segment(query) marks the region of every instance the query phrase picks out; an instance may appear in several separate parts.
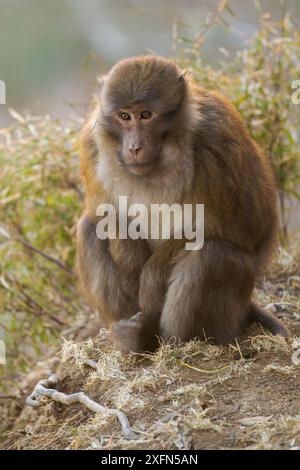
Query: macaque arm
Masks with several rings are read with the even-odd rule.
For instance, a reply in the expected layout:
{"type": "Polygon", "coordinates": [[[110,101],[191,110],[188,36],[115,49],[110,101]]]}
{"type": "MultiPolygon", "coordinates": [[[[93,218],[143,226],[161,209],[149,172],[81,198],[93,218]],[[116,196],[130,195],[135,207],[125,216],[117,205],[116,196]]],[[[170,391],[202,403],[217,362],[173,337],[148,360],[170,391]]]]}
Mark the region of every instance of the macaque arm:
{"type": "Polygon", "coordinates": [[[164,302],[169,278],[171,272],[172,266],[176,259],[176,255],[180,252],[185,243],[185,239],[179,240],[172,239],[165,242],[159,247],[144,265],[141,275],[139,289],[139,306],[144,315],[151,317],[151,316],[155,317],[160,316],[164,302]]]}
{"type": "Polygon", "coordinates": [[[82,286],[91,304],[95,307],[99,308],[101,314],[106,324],[130,316],[138,310],[137,295],[134,297],[132,290],[126,290],[122,284],[122,271],[117,265],[113,258],[109,248],[109,240],[99,240],[96,233],[96,221],[92,219],[89,215],[85,214],[81,218],[78,225],[77,246],[77,268],[82,286]]]}

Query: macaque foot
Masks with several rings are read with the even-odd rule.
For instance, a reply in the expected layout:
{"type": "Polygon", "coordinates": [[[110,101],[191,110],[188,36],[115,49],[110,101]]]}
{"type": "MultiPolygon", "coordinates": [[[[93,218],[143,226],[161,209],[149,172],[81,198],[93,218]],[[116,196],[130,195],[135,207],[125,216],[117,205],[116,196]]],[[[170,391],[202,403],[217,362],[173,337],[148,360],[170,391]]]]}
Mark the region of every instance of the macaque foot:
{"type": "Polygon", "coordinates": [[[137,313],[128,319],[123,319],[113,324],[111,328],[110,337],[113,342],[123,353],[138,352],[142,351],[142,340],[141,336],[142,324],[141,318],[142,312],[137,313]]]}
{"type": "Polygon", "coordinates": [[[113,324],[111,328],[110,337],[114,344],[124,353],[154,351],[159,346],[159,342],[155,334],[153,322],[149,323],[141,311],[139,312],[128,319],[123,319],[113,324]]]}

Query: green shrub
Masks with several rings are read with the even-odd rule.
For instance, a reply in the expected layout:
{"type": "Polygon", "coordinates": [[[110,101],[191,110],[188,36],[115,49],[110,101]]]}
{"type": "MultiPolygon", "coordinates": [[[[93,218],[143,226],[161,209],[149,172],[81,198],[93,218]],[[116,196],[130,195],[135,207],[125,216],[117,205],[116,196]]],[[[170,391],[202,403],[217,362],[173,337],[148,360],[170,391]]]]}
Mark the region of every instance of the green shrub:
{"type": "Polygon", "coordinates": [[[79,181],[79,168],[77,150],[78,128],[75,124],[70,127],[62,126],[59,121],[53,121],[49,118],[24,117],[12,112],[18,122],[9,129],[2,130],[0,137],[0,211],[1,215],[0,230],[0,296],[1,328],[4,332],[7,354],[7,365],[0,367],[0,374],[5,376],[24,369],[44,350],[45,346],[55,342],[62,329],[71,325],[79,307],[75,278],[73,273],[74,255],[75,223],[80,212],[81,192],[79,181]]]}

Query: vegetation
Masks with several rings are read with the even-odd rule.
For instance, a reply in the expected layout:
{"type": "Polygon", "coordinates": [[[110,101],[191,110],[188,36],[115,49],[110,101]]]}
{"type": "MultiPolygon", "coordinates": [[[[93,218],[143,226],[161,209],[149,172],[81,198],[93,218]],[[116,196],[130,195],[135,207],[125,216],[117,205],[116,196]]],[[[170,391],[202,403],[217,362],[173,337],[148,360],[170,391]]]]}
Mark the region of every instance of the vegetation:
{"type": "MultiPolygon", "coordinates": [[[[60,123],[49,118],[24,117],[13,111],[17,124],[1,132],[0,155],[1,177],[0,188],[0,209],[1,213],[0,236],[0,296],[1,328],[4,332],[7,351],[7,366],[0,368],[0,373],[6,375],[8,371],[11,379],[16,371],[24,371],[40,354],[44,354],[49,344],[55,343],[62,330],[72,325],[79,308],[73,272],[74,254],[75,222],[80,210],[81,194],[79,183],[79,169],[76,145],[78,137],[78,126],[62,127],[60,123]]],[[[2,376],[1,387],[6,389],[8,385],[2,376]]]]}
{"type": "MultiPolygon", "coordinates": [[[[268,153],[274,168],[280,190],[281,219],[283,234],[286,238],[287,230],[286,198],[292,197],[300,200],[299,184],[300,180],[300,118],[299,105],[293,104],[292,95],[294,91],[292,87],[294,81],[299,80],[300,46],[300,29],[293,21],[282,2],[281,22],[272,22],[268,13],[262,13],[257,2],[260,25],[258,32],[250,41],[247,48],[237,53],[235,57],[231,58],[226,50],[221,49],[225,59],[219,63],[217,69],[207,64],[203,59],[203,46],[208,30],[212,27],[220,26],[224,12],[230,3],[222,1],[214,14],[209,16],[206,27],[192,40],[183,35],[178,37],[180,43],[185,45],[181,50],[179,62],[188,69],[199,83],[206,87],[219,90],[230,98],[235,104],[244,118],[253,137],[268,153]]],[[[229,14],[234,14],[231,9],[229,14]]]]}

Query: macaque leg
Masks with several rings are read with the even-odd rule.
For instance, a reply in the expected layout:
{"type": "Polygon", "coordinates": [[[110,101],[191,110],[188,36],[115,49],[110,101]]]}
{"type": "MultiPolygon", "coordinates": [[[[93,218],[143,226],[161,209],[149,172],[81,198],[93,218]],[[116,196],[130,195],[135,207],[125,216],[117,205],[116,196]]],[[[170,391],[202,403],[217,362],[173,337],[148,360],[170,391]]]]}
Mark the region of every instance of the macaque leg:
{"type": "Polygon", "coordinates": [[[211,340],[217,343],[227,343],[234,339],[241,331],[246,322],[250,303],[250,299],[254,284],[254,262],[250,254],[229,242],[213,240],[206,242],[203,248],[199,251],[182,251],[171,273],[168,290],[160,321],[160,334],[164,340],[168,341],[172,338],[182,341],[187,341],[195,337],[211,340]]]}
{"type": "Polygon", "coordinates": [[[87,215],[83,215],[78,225],[78,252],[77,261],[78,269],[82,286],[93,306],[99,309],[104,325],[107,325],[122,318],[128,318],[138,311],[138,293],[139,279],[143,264],[145,263],[150,254],[146,245],[139,244],[130,240],[99,240],[96,233],[96,226],[97,222],[87,215]]]}
{"type": "Polygon", "coordinates": [[[254,283],[254,264],[250,255],[229,242],[217,241],[208,241],[200,251],[189,251],[183,250],[174,258],[166,252],[165,258],[160,254],[155,253],[144,266],[141,277],[139,295],[140,313],[128,320],[123,320],[114,325],[114,340],[123,352],[153,351],[158,347],[159,343],[155,337],[160,337],[166,341],[173,339],[181,341],[186,341],[195,337],[211,339],[218,343],[227,343],[237,336],[246,322],[254,283]]]}
{"type": "Polygon", "coordinates": [[[233,244],[221,241],[207,241],[201,251],[190,251],[182,250],[171,263],[161,263],[162,257],[153,255],[144,266],[141,277],[139,295],[139,303],[141,312],[127,320],[122,320],[114,325],[115,341],[123,352],[154,351],[159,345],[159,336],[165,341],[175,340],[184,342],[194,338],[206,339],[221,344],[228,343],[240,334],[247,324],[254,321],[258,322],[270,330],[272,334],[279,334],[285,337],[289,336],[288,330],[275,316],[255,305],[250,299],[254,287],[255,265],[254,257],[233,244]]]}

